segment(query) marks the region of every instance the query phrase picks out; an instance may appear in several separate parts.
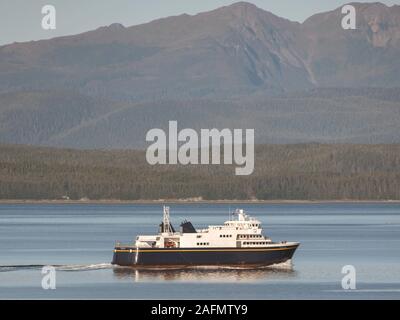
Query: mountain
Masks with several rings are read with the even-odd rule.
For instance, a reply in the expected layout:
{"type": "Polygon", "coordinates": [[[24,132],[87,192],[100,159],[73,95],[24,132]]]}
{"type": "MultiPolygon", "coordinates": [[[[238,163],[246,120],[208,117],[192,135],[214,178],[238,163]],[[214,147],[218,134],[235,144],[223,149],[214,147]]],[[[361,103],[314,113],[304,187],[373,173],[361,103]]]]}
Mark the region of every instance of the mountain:
{"type": "Polygon", "coordinates": [[[186,15],[164,18],[137,26],[125,27],[117,23],[77,35],[24,43],[15,43],[0,47],[0,142],[91,148],[125,148],[145,146],[145,134],[150,128],[167,126],[169,120],[179,120],[179,126],[192,128],[231,127],[256,128],[256,143],[341,142],[374,143],[394,143],[400,140],[399,106],[400,102],[400,6],[389,7],[379,3],[368,4],[354,3],[357,14],[357,30],[343,30],[340,23],[342,18],[341,9],[314,15],[301,24],[277,16],[248,3],[241,2],[193,16],[186,15]]]}
{"type": "Polygon", "coordinates": [[[357,14],[357,30],[344,30],[340,23],[342,15],[340,8],[330,12],[315,15],[306,20],[302,26],[308,39],[308,62],[317,86],[344,86],[353,87],[370,86],[389,87],[400,86],[400,59],[396,58],[400,52],[400,6],[396,5],[389,7],[380,3],[365,4],[359,3],[353,3],[357,14]]]}
{"type": "Polygon", "coordinates": [[[300,31],[299,24],[280,18],[247,3],[240,3],[193,16],[185,15],[158,20],[147,24],[126,28],[121,25],[116,24],[79,35],[29,43],[13,44],[0,48],[0,70],[2,74],[0,85],[0,91],[26,89],[53,89],[61,86],[77,90],[90,95],[101,95],[121,100],[131,100],[135,101],[157,97],[162,98],[218,96],[223,98],[232,94],[246,94],[258,89],[270,90],[296,89],[309,87],[308,75],[304,68],[295,43],[300,31]]]}

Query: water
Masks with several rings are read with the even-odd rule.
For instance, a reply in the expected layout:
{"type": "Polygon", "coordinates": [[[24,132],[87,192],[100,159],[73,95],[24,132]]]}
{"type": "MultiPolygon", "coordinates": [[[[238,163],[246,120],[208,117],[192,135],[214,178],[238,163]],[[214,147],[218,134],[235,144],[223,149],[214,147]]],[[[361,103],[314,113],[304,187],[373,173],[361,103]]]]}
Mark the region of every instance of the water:
{"type": "MultiPolygon", "coordinates": [[[[162,216],[162,205],[80,205],[76,204],[0,205],[0,299],[65,299],[82,298],[101,299],[105,298],[142,299],[329,299],[400,299],[400,203],[325,203],[321,204],[244,204],[240,206],[262,221],[265,233],[274,240],[300,241],[301,245],[295,254],[292,262],[271,267],[254,269],[225,267],[204,267],[168,270],[157,269],[147,270],[135,270],[110,265],[114,241],[130,242],[136,234],[154,234],[162,216]],[[356,269],[357,290],[343,290],[341,284],[343,275],[341,271],[344,265],[353,265],[356,269]],[[56,290],[44,290],[41,285],[43,265],[53,265],[56,269],[56,290]]],[[[191,220],[195,227],[203,228],[210,224],[220,224],[228,218],[229,207],[236,208],[238,204],[171,205],[171,219],[176,228],[183,219],[191,220]]]]}

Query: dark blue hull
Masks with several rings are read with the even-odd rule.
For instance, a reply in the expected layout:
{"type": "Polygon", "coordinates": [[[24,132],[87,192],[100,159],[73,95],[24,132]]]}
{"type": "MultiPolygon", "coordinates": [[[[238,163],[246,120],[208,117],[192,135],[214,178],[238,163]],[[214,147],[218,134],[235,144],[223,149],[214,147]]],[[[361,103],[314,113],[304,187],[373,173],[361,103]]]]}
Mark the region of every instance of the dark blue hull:
{"type": "Polygon", "coordinates": [[[293,245],[283,245],[278,247],[246,248],[155,248],[137,249],[133,247],[115,247],[112,264],[123,266],[163,266],[168,265],[172,266],[177,265],[269,265],[284,262],[291,259],[299,244],[293,245]]]}

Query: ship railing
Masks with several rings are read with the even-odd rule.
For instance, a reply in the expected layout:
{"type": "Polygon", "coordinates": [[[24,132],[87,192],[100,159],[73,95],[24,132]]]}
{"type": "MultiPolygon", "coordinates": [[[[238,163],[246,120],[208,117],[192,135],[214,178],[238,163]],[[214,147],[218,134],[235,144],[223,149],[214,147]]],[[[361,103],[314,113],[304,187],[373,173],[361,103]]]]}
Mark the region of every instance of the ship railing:
{"type": "Polygon", "coordinates": [[[122,243],[118,241],[115,241],[115,247],[133,247],[136,245],[133,242],[128,244],[129,243],[122,243]]]}

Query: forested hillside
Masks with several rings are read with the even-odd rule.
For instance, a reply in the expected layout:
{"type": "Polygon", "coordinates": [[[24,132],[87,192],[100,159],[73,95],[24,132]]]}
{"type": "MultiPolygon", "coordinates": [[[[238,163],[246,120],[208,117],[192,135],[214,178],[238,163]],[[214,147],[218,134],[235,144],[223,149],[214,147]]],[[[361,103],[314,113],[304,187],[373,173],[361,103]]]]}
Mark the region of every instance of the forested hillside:
{"type": "Polygon", "coordinates": [[[112,151],[59,149],[12,145],[0,145],[0,199],[60,199],[64,196],[71,198],[138,200],[201,198],[205,200],[226,199],[293,199],[304,200],[355,199],[369,200],[400,199],[400,145],[342,145],[301,144],[297,145],[272,145],[256,146],[255,172],[250,176],[234,176],[234,166],[215,165],[211,166],[171,166],[167,165],[151,166],[146,163],[144,151],[134,151],[130,150],[112,151]]]}
{"type": "Polygon", "coordinates": [[[16,43],[0,46],[0,144],[21,144],[81,149],[140,149],[145,147],[145,133],[152,128],[166,128],[169,120],[177,120],[180,128],[255,128],[257,144],[331,143],[376,144],[400,143],[400,5],[389,6],[381,3],[353,3],[357,13],[357,30],[344,30],[341,26],[342,15],[341,7],[314,15],[302,23],[293,22],[244,1],[203,13],[162,18],[145,24],[126,27],[117,23],[80,34],[46,40],[16,43]]]}

